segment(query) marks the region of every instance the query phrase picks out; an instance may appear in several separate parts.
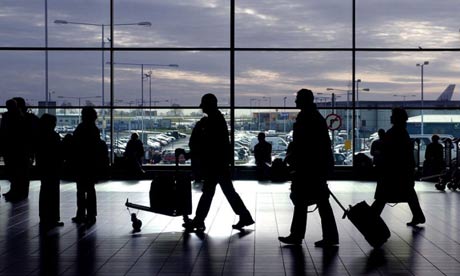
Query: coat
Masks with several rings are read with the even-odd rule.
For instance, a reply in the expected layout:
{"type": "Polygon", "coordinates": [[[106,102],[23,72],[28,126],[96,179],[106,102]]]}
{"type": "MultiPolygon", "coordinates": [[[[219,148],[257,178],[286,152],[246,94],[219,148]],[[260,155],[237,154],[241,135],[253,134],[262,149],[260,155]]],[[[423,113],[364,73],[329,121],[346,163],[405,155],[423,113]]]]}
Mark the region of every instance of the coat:
{"type": "Polygon", "coordinates": [[[375,199],[390,203],[407,202],[409,197],[410,191],[414,189],[415,181],[415,163],[413,151],[414,149],[413,144],[407,131],[405,126],[394,126],[388,130],[383,140],[382,167],[382,181],[378,181],[375,195],[375,199]]]}
{"type": "Polygon", "coordinates": [[[217,176],[228,170],[233,154],[229,138],[229,134],[227,124],[221,112],[217,110],[214,114],[208,114],[208,116],[201,119],[195,126],[192,132],[189,143],[192,164],[192,168],[195,174],[205,177],[210,176],[217,176]]]}
{"type": "Polygon", "coordinates": [[[320,198],[329,196],[326,182],[332,172],[334,164],[331,143],[326,122],[315,106],[312,106],[312,108],[300,111],[293,126],[293,140],[288,148],[287,159],[288,164],[294,169],[293,181],[291,187],[291,197],[306,199],[312,201],[316,201],[320,198]]]}

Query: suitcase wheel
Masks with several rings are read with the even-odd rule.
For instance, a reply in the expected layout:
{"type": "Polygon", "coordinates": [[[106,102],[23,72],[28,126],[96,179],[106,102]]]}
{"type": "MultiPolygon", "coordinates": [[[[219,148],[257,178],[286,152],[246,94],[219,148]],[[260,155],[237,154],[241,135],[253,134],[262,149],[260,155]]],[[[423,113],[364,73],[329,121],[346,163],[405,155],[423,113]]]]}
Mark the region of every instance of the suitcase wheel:
{"type": "Polygon", "coordinates": [[[142,225],[142,221],[139,219],[137,217],[135,213],[133,213],[132,212],[131,217],[133,232],[140,232],[141,230],[142,225]]]}
{"type": "Polygon", "coordinates": [[[443,184],[439,183],[437,183],[436,185],[435,183],[435,187],[437,190],[444,191],[445,190],[445,186],[443,184]]]}

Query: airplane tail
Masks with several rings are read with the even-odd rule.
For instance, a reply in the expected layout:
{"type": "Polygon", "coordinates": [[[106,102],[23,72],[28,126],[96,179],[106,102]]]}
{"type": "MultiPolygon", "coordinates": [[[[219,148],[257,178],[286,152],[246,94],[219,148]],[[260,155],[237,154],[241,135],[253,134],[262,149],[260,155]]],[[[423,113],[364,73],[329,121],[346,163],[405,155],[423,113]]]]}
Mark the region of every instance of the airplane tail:
{"type": "Polygon", "coordinates": [[[436,100],[437,101],[451,101],[451,99],[453,95],[454,90],[456,85],[454,84],[449,84],[447,87],[436,100]]]}

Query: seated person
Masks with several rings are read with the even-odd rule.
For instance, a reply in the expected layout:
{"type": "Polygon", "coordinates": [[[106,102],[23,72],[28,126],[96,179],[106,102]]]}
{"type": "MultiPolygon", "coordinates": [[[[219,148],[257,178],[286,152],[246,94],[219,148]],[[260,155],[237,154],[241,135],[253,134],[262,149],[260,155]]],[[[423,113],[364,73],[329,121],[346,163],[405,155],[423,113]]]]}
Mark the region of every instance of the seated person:
{"type": "Polygon", "coordinates": [[[265,140],[265,133],[261,132],[258,135],[258,144],[256,144],[254,148],[254,152],[256,167],[256,174],[258,180],[267,180],[269,176],[269,167],[271,163],[271,159],[272,145],[265,140]]]}

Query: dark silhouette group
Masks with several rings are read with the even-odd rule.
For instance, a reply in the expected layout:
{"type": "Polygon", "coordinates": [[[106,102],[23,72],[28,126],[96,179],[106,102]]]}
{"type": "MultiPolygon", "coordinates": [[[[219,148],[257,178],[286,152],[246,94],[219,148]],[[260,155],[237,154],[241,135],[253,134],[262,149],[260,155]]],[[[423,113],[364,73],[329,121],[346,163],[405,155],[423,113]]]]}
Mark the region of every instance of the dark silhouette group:
{"type": "MultiPolygon", "coordinates": [[[[60,180],[63,172],[69,173],[76,182],[77,192],[77,210],[72,222],[89,226],[96,224],[97,208],[95,184],[106,176],[109,164],[107,147],[96,124],[97,112],[93,107],[84,107],[81,112],[81,122],[73,133],[62,139],[56,131],[56,116],[45,113],[39,118],[28,111],[23,98],[13,98],[6,102],[7,111],[3,114],[0,129],[0,152],[4,158],[6,171],[11,185],[10,191],[4,194],[6,200],[16,202],[27,198],[29,189],[29,168],[35,160],[41,183],[39,207],[40,225],[48,229],[63,225],[60,216],[60,180]]],[[[321,219],[322,239],[314,243],[318,247],[330,247],[339,245],[339,236],[333,211],[329,201],[330,193],[327,181],[331,176],[334,166],[332,147],[326,122],[314,103],[314,96],[312,90],[302,89],[297,92],[295,103],[300,110],[293,127],[293,140],[290,144],[284,161],[289,165],[292,180],[290,197],[294,205],[290,235],[278,237],[280,241],[287,244],[301,244],[305,236],[309,209],[316,205],[321,219]]],[[[185,221],[183,227],[188,231],[202,231],[206,229],[205,223],[218,183],[239,220],[232,228],[240,230],[255,223],[254,219],[233,186],[230,167],[234,152],[231,147],[227,123],[218,108],[217,99],[214,94],[205,94],[201,99],[200,107],[206,115],[194,126],[189,143],[190,151],[186,157],[191,159],[194,178],[203,181],[202,195],[198,203],[194,219],[185,221]]],[[[392,110],[391,122],[393,126],[387,132],[379,130],[379,139],[373,143],[371,151],[378,176],[375,200],[371,207],[379,216],[386,203],[408,202],[414,218],[406,225],[413,226],[426,222],[415,191],[413,146],[406,129],[407,114],[404,109],[396,108],[392,110]]],[[[258,179],[266,179],[271,161],[271,145],[265,139],[265,134],[260,132],[255,150],[258,179]]],[[[125,156],[134,171],[142,171],[143,146],[137,134],[133,133],[126,149],[125,156]]],[[[440,137],[433,137],[433,145],[427,150],[426,161],[437,162],[440,157],[439,148],[436,144],[440,137]]]]}
{"type": "Polygon", "coordinates": [[[63,140],[55,130],[57,122],[56,116],[46,113],[39,118],[28,110],[23,98],[17,97],[6,101],[7,112],[3,113],[0,128],[0,152],[4,159],[7,177],[10,183],[10,190],[3,194],[6,200],[14,203],[27,199],[29,194],[30,170],[31,166],[35,162],[39,180],[41,182],[39,198],[39,213],[41,230],[64,225],[60,217],[60,180],[66,174],[77,181],[77,215],[71,220],[77,223],[85,223],[89,225],[95,224],[97,215],[96,196],[94,185],[102,176],[108,165],[108,152],[106,144],[100,137],[100,132],[95,123],[97,114],[93,107],[83,107],[82,112],[82,121],[73,134],[67,134],[63,140]]]}

